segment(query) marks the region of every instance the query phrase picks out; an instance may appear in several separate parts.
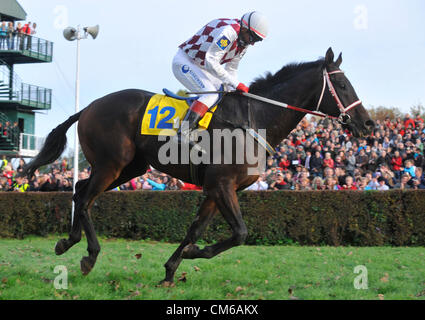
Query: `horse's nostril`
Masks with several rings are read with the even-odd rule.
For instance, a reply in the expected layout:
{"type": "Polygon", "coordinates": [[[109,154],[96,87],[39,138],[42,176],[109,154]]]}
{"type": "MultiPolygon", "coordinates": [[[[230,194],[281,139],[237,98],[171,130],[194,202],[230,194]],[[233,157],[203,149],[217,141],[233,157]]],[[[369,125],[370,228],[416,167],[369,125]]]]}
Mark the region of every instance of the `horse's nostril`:
{"type": "Polygon", "coordinates": [[[364,124],[366,128],[370,129],[368,130],[373,130],[375,127],[375,122],[372,120],[366,120],[364,124]]]}

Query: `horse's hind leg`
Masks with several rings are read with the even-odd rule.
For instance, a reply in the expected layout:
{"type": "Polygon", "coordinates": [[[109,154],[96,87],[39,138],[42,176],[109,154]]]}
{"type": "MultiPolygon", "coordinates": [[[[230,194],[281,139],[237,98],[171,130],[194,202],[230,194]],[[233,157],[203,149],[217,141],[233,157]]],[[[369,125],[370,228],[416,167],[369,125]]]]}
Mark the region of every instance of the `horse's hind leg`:
{"type": "Polygon", "coordinates": [[[83,257],[80,264],[81,270],[84,275],[87,275],[93,268],[100,250],[100,246],[96,236],[94,227],[89,215],[89,211],[97,196],[103,192],[114,188],[126,182],[134,177],[144,173],[147,169],[147,164],[133,160],[131,163],[122,170],[107,170],[97,171],[98,173],[93,174],[84,199],[78,204],[82,207],[79,208],[81,222],[84,228],[87,237],[89,257],[83,257]]]}
{"type": "Polygon", "coordinates": [[[106,190],[110,190],[115,188],[130,180],[135,177],[137,177],[142,175],[147,172],[148,166],[148,165],[146,161],[143,157],[138,157],[136,156],[132,162],[125,167],[122,171],[120,176],[109,186],[108,186],[106,190]]]}
{"type": "Polygon", "coordinates": [[[214,200],[207,198],[203,202],[194,221],[190,227],[185,238],[180,245],[169,259],[165,265],[166,273],[165,279],[160,282],[165,283],[169,283],[173,282],[174,275],[178,267],[182,260],[182,253],[187,245],[195,243],[199,238],[211,220],[218,211],[214,200]]]}
{"type": "MultiPolygon", "coordinates": [[[[74,219],[71,231],[68,239],[62,239],[58,241],[55,247],[55,252],[58,256],[62,254],[69,250],[74,244],[78,243],[81,239],[81,230],[82,232],[81,223],[78,215],[74,215],[74,219]]],[[[85,179],[77,182],[76,187],[76,191],[73,197],[74,204],[76,203],[78,198],[82,196],[89,180],[90,179],[85,179]]]]}
{"type": "MultiPolygon", "coordinates": [[[[140,158],[135,158],[132,162],[123,169],[119,177],[110,185],[105,190],[109,190],[114,188],[126,182],[134,177],[144,174],[148,168],[147,164],[144,159],[140,158]]],[[[82,228],[80,219],[80,215],[74,215],[74,219],[71,232],[68,239],[62,239],[58,241],[55,248],[55,252],[57,255],[61,255],[70,249],[74,244],[78,243],[81,239],[81,234],[82,228]]],[[[77,181],[75,195],[73,196],[73,200],[75,204],[81,199],[86,191],[87,184],[88,186],[89,179],[77,181]]]]}
{"type": "Polygon", "coordinates": [[[88,246],[87,250],[89,254],[87,257],[83,257],[81,261],[81,270],[84,275],[88,274],[94,266],[98,255],[100,251],[100,246],[95,231],[94,227],[89,215],[89,211],[95,199],[111,185],[119,176],[122,168],[118,169],[113,167],[103,168],[103,167],[94,169],[90,178],[85,192],[83,196],[78,198],[75,207],[75,214],[80,221],[81,225],[84,229],[87,238],[88,246]]]}

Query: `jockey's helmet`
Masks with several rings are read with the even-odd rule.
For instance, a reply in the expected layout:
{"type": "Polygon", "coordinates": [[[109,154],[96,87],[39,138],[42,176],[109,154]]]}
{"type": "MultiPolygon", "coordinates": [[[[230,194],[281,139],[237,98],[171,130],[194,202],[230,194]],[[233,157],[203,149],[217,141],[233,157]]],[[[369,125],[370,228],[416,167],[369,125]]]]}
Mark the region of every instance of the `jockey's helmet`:
{"type": "Polygon", "coordinates": [[[250,31],[250,35],[252,42],[261,41],[267,37],[268,31],[268,21],[266,17],[262,13],[255,11],[244,14],[241,19],[241,26],[246,28],[250,31]]]}

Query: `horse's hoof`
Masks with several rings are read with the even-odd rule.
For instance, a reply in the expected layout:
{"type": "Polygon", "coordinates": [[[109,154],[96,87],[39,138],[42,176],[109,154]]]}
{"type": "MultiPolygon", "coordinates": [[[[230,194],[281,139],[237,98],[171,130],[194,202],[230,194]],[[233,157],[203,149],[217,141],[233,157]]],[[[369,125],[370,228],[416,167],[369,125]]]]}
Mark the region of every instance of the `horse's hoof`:
{"type": "Polygon", "coordinates": [[[182,251],[182,258],[189,259],[193,258],[195,257],[195,253],[199,252],[200,249],[199,248],[196,244],[188,244],[187,247],[186,245],[182,251]]]}
{"type": "Polygon", "coordinates": [[[175,283],[172,281],[168,281],[164,279],[165,280],[160,281],[160,282],[157,287],[165,287],[163,288],[175,287],[175,283]]]}
{"type": "Polygon", "coordinates": [[[61,255],[67,251],[66,240],[67,239],[62,239],[58,241],[55,247],[55,251],[56,255],[61,255]]]}
{"type": "Polygon", "coordinates": [[[89,257],[83,257],[80,263],[80,268],[83,275],[88,275],[92,269],[94,265],[95,264],[92,264],[89,257]]]}

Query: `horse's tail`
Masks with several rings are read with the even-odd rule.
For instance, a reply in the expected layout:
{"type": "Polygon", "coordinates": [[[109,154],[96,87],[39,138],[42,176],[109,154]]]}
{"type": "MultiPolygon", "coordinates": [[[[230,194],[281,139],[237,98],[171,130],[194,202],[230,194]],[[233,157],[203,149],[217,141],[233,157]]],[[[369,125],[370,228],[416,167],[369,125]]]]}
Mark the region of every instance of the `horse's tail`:
{"type": "Polygon", "coordinates": [[[67,119],[67,120],[53,129],[47,137],[45,142],[41,150],[35,158],[30,162],[24,166],[23,171],[20,175],[25,176],[32,177],[35,171],[40,167],[51,163],[60,157],[66,147],[67,141],[66,133],[73,123],[79,120],[80,116],[83,111],[80,111],[67,119]]]}

